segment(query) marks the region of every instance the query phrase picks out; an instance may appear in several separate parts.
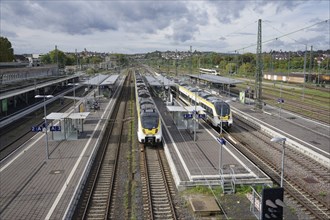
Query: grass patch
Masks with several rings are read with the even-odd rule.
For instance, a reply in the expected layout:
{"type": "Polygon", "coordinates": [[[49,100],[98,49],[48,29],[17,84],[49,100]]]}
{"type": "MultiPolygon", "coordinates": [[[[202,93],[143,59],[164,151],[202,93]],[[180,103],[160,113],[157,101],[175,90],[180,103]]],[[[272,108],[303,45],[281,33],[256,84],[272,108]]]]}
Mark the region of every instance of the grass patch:
{"type": "Polygon", "coordinates": [[[322,191],[318,194],[321,196],[324,197],[328,194],[326,192],[322,191]]]}
{"type": "Polygon", "coordinates": [[[188,189],[184,191],[183,192],[184,195],[189,194],[194,194],[211,195],[219,195],[223,192],[221,187],[219,186],[215,187],[211,189],[210,187],[204,186],[195,186],[195,187],[188,189]]]}
{"type": "Polygon", "coordinates": [[[235,190],[237,194],[239,194],[244,195],[248,193],[252,193],[252,190],[250,186],[244,185],[239,185],[241,186],[236,186],[236,189],[235,190]]]}

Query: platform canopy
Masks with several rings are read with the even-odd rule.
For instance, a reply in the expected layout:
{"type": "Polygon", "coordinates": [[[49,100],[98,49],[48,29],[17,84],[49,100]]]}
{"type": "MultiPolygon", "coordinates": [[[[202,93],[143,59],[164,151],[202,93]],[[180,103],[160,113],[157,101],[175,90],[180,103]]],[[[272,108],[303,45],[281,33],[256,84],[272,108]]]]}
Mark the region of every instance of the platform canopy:
{"type": "Polygon", "coordinates": [[[197,112],[200,111],[204,111],[206,110],[202,107],[197,105],[196,107],[194,106],[185,106],[185,109],[190,112],[192,112],[196,110],[197,112]]]}
{"type": "Polygon", "coordinates": [[[235,79],[219,76],[208,74],[202,74],[200,75],[188,75],[189,77],[198,79],[213,83],[220,84],[225,84],[229,85],[242,83],[243,81],[235,79]]]}
{"type": "Polygon", "coordinates": [[[151,76],[145,76],[145,77],[147,81],[150,86],[162,86],[162,85],[155,77],[151,76]]]}
{"type": "Polygon", "coordinates": [[[100,85],[103,81],[109,77],[109,75],[106,75],[100,74],[96,76],[95,76],[92,78],[91,78],[84,82],[85,85],[96,85],[96,86],[100,85]]]}
{"type": "Polygon", "coordinates": [[[76,113],[72,113],[66,118],[77,119],[86,119],[87,117],[90,113],[91,112],[80,112],[76,113]]]}
{"type": "Polygon", "coordinates": [[[117,80],[119,76],[117,73],[116,75],[112,75],[105,79],[101,84],[102,85],[111,85],[115,84],[115,83],[117,80]]]}
{"type": "Polygon", "coordinates": [[[145,76],[146,80],[147,80],[149,85],[152,86],[164,86],[162,85],[169,86],[174,86],[176,83],[172,80],[169,79],[164,76],[161,75],[157,76],[152,76],[148,75],[150,76],[145,76]]]}
{"type": "Polygon", "coordinates": [[[60,120],[65,118],[70,114],[68,113],[61,113],[53,112],[46,116],[46,119],[53,120],[60,120]]]}
{"type": "Polygon", "coordinates": [[[187,112],[187,111],[184,107],[180,106],[166,106],[167,110],[170,112],[187,112]]]}
{"type": "Polygon", "coordinates": [[[196,109],[196,111],[204,111],[205,109],[200,106],[195,106],[197,107],[193,106],[166,106],[168,111],[171,112],[191,112],[195,111],[195,107],[196,109]]]}
{"type": "Polygon", "coordinates": [[[174,82],[174,81],[167,78],[165,76],[159,75],[160,76],[155,76],[155,77],[160,83],[168,86],[173,86],[177,84],[174,82]]]}
{"type": "Polygon", "coordinates": [[[47,118],[45,119],[54,120],[63,120],[64,118],[77,119],[86,119],[87,117],[90,113],[91,112],[86,112],[70,113],[59,113],[53,112],[45,117],[47,118]]]}

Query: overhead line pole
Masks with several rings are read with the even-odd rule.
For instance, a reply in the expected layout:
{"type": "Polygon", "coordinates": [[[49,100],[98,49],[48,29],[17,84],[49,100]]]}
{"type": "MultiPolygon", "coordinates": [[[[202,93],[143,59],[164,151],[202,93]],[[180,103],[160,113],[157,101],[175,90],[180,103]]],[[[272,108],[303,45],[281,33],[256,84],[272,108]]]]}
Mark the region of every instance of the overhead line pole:
{"type": "Polygon", "coordinates": [[[262,58],[262,31],[261,26],[262,22],[260,18],[258,21],[258,33],[257,42],[256,61],[256,72],[255,91],[255,101],[256,99],[255,107],[258,109],[262,109],[263,106],[262,101],[262,79],[263,75],[262,71],[263,67],[262,58]]]}

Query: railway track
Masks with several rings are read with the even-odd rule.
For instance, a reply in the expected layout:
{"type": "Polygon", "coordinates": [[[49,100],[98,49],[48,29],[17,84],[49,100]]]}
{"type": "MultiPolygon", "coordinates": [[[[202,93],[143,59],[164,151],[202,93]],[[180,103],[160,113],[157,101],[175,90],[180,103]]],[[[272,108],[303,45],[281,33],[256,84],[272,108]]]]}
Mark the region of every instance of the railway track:
{"type": "Polygon", "coordinates": [[[143,199],[144,205],[143,207],[144,211],[144,219],[177,219],[174,203],[172,197],[175,193],[175,189],[171,182],[171,174],[168,166],[165,166],[164,162],[166,161],[164,154],[163,149],[152,147],[147,146],[141,152],[140,160],[140,164],[141,174],[143,199]]]}
{"type": "MultiPolygon", "coordinates": [[[[302,100],[298,100],[293,98],[289,99],[282,97],[285,99],[285,103],[280,107],[289,111],[294,112],[301,115],[305,115],[305,117],[311,118],[315,120],[323,122],[328,124],[330,123],[329,116],[330,112],[330,108],[328,107],[323,106],[319,106],[316,104],[306,100],[306,99],[302,100]]],[[[279,98],[273,95],[268,95],[264,94],[263,97],[265,101],[270,103],[270,104],[275,106],[279,104],[275,101],[279,98]]],[[[329,103],[327,102],[329,101],[325,102],[323,103],[329,103]]]]}
{"type": "MultiPolygon", "coordinates": [[[[283,186],[285,190],[285,194],[286,198],[294,199],[298,205],[310,218],[323,219],[330,219],[330,206],[329,201],[321,196],[319,191],[323,189],[326,193],[329,189],[330,177],[328,173],[328,169],[319,164],[313,160],[287,147],[286,148],[285,161],[286,171],[284,174],[284,182],[283,186]]],[[[277,144],[272,144],[268,141],[271,139],[257,130],[257,129],[250,126],[236,118],[235,121],[235,131],[237,128],[237,132],[231,132],[231,135],[241,143],[235,145],[236,147],[270,176],[274,181],[278,183],[280,182],[281,162],[281,156],[282,148],[277,144]],[[257,143],[252,140],[258,140],[257,143]],[[251,140],[251,134],[253,138],[251,140]]]]}
{"type": "MultiPolygon", "coordinates": [[[[117,169],[121,148],[121,144],[123,140],[123,133],[125,121],[128,96],[129,92],[126,86],[124,86],[123,92],[119,95],[119,99],[115,105],[114,111],[109,120],[109,123],[105,132],[105,135],[101,143],[93,165],[79,201],[74,214],[74,219],[111,219],[115,210],[113,209],[118,185],[117,179],[117,169]]],[[[125,84],[126,85],[129,80],[126,80],[125,84]]]]}
{"type": "MultiPolygon", "coordinates": [[[[266,103],[274,106],[278,105],[277,101],[280,96],[285,100],[285,104],[281,104],[281,108],[290,111],[308,118],[311,118],[315,120],[329,124],[330,122],[329,113],[330,115],[330,109],[327,103],[329,103],[329,97],[322,96],[315,94],[316,95],[306,94],[304,95],[304,99],[302,99],[302,95],[301,88],[294,89],[290,89],[286,88],[281,89],[277,87],[267,86],[263,86],[263,99],[266,103]]],[[[240,91],[245,90],[245,87],[240,86],[232,89],[231,92],[238,95],[240,91]]],[[[323,90],[319,88],[318,90],[325,92],[330,90],[328,89],[323,90]]]]}

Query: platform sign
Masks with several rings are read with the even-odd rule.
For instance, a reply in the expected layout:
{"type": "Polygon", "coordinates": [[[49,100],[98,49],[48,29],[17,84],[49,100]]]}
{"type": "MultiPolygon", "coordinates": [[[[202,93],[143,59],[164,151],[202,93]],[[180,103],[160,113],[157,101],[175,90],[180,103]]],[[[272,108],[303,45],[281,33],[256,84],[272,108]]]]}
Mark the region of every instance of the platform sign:
{"type": "Polygon", "coordinates": [[[283,201],[284,193],[284,189],[282,188],[264,188],[262,192],[262,201],[261,220],[270,220],[268,219],[277,220],[282,220],[283,218],[283,209],[285,205],[283,201]]]}
{"type": "Polygon", "coordinates": [[[50,131],[61,131],[61,126],[50,126],[50,131]]]}
{"type": "Polygon", "coordinates": [[[32,132],[39,132],[43,131],[43,127],[41,126],[32,126],[31,129],[32,132]]]}
{"type": "Polygon", "coordinates": [[[204,114],[198,114],[198,118],[203,119],[205,119],[206,115],[204,114]]]}
{"type": "Polygon", "coordinates": [[[226,140],[223,138],[217,138],[217,141],[222,145],[226,145],[226,140]]]}
{"type": "Polygon", "coordinates": [[[193,114],[184,114],[183,117],[184,115],[184,119],[191,119],[193,116],[193,114]]]}

